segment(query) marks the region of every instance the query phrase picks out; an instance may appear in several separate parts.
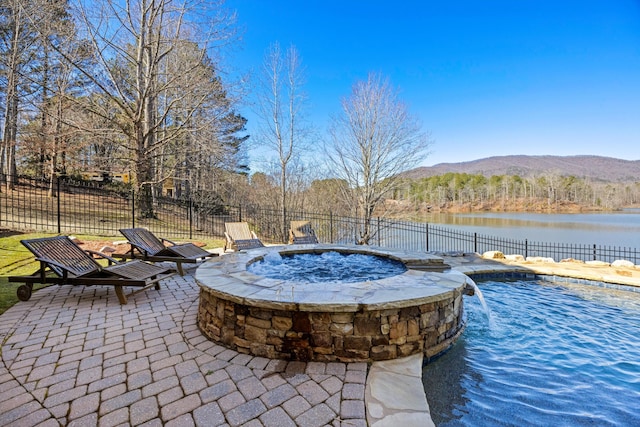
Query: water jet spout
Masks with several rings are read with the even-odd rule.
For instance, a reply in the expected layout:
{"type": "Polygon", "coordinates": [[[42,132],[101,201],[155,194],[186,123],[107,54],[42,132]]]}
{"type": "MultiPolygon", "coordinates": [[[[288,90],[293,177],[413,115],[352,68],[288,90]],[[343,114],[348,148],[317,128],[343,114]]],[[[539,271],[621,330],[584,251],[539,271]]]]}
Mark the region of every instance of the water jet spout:
{"type": "Polygon", "coordinates": [[[472,296],[476,294],[482,306],[484,314],[485,314],[488,320],[490,325],[492,324],[492,319],[491,312],[481,291],[475,282],[470,278],[468,276],[465,285],[465,294],[472,296]],[[470,289],[467,293],[467,291],[470,287],[470,289]]]}

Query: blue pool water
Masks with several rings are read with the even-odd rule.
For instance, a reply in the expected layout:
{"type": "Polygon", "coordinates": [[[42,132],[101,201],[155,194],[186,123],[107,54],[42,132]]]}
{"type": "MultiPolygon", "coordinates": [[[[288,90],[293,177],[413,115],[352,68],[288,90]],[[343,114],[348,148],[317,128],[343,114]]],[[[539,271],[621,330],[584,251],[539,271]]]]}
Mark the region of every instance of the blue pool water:
{"type": "Polygon", "coordinates": [[[269,278],[280,279],[301,283],[338,282],[351,283],[376,280],[404,273],[407,269],[402,262],[379,256],[328,251],[329,252],[298,254],[281,256],[275,252],[267,254],[264,259],[251,264],[246,268],[251,273],[269,278]]]}
{"type": "Polygon", "coordinates": [[[468,323],[466,331],[451,350],[425,366],[423,370],[423,380],[434,423],[440,426],[640,426],[640,293],[620,291],[591,286],[558,284],[541,281],[520,281],[508,282],[486,281],[478,284],[489,307],[489,315],[485,312],[477,297],[464,297],[468,323]]]}

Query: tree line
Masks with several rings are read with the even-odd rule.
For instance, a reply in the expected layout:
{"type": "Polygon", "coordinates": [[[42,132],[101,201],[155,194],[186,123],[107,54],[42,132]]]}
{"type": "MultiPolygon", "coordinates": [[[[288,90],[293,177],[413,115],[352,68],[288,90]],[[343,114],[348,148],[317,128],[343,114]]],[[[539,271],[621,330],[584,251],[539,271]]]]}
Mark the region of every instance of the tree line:
{"type": "Polygon", "coordinates": [[[169,178],[179,184],[175,187],[192,195],[210,194],[225,173],[246,171],[242,145],[247,137],[242,134],[246,121],[237,111],[238,98],[232,85],[222,80],[221,49],[235,38],[234,16],[215,3],[195,2],[178,3],[167,0],[137,0],[124,2],[116,0],[67,1],[63,0],[3,0],[0,9],[0,102],[2,139],[0,149],[0,184],[11,190],[17,172],[50,177],[72,175],[82,171],[129,174],[143,216],[154,217],[152,200],[162,182],[169,178]]]}
{"type": "Polygon", "coordinates": [[[392,198],[410,203],[417,209],[422,205],[437,207],[467,204],[481,209],[483,205],[489,206],[502,204],[512,208],[518,203],[524,206],[533,205],[554,208],[562,204],[573,204],[585,208],[615,209],[640,205],[640,182],[621,183],[605,182],[571,176],[563,176],[553,173],[532,177],[523,177],[516,175],[496,175],[489,177],[480,174],[446,173],[446,174],[404,181],[403,185],[397,189],[392,198]]]}

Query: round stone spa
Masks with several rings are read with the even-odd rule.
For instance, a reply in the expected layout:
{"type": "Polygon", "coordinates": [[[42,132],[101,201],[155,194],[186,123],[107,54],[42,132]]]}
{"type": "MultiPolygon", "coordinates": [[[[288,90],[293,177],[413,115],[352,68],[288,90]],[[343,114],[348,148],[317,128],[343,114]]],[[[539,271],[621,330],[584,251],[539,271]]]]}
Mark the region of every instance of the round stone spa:
{"type": "Polygon", "coordinates": [[[441,258],[423,253],[416,253],[363,246],[318,244],[268,247],[226,254],[206,262],[197,269],[195,277],[200,289],[198,324],[203,333],[210,339],[236,351],[262,357],[306,361],[371,361],[392,359],[422,352],[428,357],[438,354],[451,346],[464,329],[462,296],[470,280],[463,274],[449,269],[441,258]],[[346,276],[328,277],[340,268],[346,276]],[[295,275],[286,270],[296,269],[295,275]]]}

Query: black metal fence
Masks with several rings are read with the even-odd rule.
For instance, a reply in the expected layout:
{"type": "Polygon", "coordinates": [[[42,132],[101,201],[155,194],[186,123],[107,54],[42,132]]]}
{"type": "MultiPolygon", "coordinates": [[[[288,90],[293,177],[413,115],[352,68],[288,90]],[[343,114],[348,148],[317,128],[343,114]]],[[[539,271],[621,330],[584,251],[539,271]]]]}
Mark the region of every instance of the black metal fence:
{"type": "Polygon", "coordinates": [[[24,177],[14,179],[15,185],[12,191],[3,187],[0,191],[0,227],[12,229],[67,234],[91,234],[107,236],[119,236],[119,228],[145,227],[165,237],[192,239],[223,236],[225,222],[237,220],[239,208],[227,207],[221,211],[220,206],[201,206],[190,200],[179,200],[171,198],[159,197],[154,198],[154,207],[156,218],[139,218],[133,202],[135,195],[131,190],[110,190],[96,183],[81,182],[65,179],[57,179],[52,183],[47,180],[24,177]]]}
{"type": "MultiPolygon", "coordinates": [[[[292,220],[310,220],[320,241],[330,243],[355,243],[363,226],[363,219],[334,215],[330,213],[286,212],[284,219],[280,211],[247,205],[240,207],[208,205],[192,201],[158,197],[154,199],[154,209],[157,219],[137,219],[133,191],[107,190],[101,186],[61,179],[54,181],[53,185],[45,180],[19,177],[13,190],[8,191],[3,187],[0,191],[0,228],[68,234],[92,234],[108,236],[119,236],[118,229],[138,226],[147,228],[164,237],[185,239],[224,238],[224,222],[246,221],[264,242],[271,243],[284,243],[288,240],[287,225],[292,220]]],[[[488,236],[432,224],[376,218],[372,223],[373,237],[369,244],[397,249],[424,252],[479,252],[498,250],[506,254],[518,254],[528,257],[548,257],[557,260],[571,258],[585,261],[598,260],[610,262],[621,258],[640,265],[640,249],[589,244],[547,243],[488,236]]]]}
{"type": "MultiPolygon", "coordinates": [[[[423,252],[473,252],[482,253],[496,250],[508,254],[517,254],[527,257],[541,257],[552,258],[557,261],[570,258],[583,261],[598,260],[608,262],[616,260],[627,260],[640,265],[640,249],[636,248],[587,244],[554,243],[512,239],[486,235],[450,228],[446,226],[415,222],[375,218],[372,225],[374,237],[369,244],[396,249],[423,252]]],[[[363,219],[305,212],[287,212],[287,220],[310,220],[321,242],[340,243],[352,243],[358,240],[358,233],[363,227],[363,219]]],[[[252,224],[258,234],[273,238],[278,235],[278,219],[279,213],[271,210],[251,209],[244,219],[252,224]]]]}

